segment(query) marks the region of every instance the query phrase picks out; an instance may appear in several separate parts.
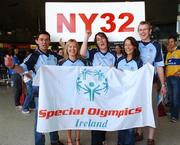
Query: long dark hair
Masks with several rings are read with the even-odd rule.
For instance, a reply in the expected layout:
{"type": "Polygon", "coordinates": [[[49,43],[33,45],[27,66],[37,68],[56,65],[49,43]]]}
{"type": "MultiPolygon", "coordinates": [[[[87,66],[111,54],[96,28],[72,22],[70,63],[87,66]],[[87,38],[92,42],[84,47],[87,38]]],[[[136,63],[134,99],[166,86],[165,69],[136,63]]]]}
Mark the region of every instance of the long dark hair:
{"type": "MultiPolygon", "coordinates": [[[[128,37],[124,40],[123,44],[123,48],[125,46],[125,42],[126,40],[130,40],[131,44],[135,47],[133,54],[133,58],[131,59],[138,59],[140,55],[139,49],[138,48],[138,44],[137,40],[133,37],[128,37]]],[[[124,53],[125,59],[127,56],[126,52],[125,51],[124,53]]]]}

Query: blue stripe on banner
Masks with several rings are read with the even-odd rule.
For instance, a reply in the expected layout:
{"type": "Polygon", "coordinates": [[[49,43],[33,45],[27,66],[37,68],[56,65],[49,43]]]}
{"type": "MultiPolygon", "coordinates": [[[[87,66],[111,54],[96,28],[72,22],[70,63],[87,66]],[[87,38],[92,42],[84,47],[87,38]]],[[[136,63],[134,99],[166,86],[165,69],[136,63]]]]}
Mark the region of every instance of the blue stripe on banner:
{"type": "Polygon", "coordinates": [[[173,58],[168,60],[168,65],[180,65],[180,59],[177,59],[173,58]]]}

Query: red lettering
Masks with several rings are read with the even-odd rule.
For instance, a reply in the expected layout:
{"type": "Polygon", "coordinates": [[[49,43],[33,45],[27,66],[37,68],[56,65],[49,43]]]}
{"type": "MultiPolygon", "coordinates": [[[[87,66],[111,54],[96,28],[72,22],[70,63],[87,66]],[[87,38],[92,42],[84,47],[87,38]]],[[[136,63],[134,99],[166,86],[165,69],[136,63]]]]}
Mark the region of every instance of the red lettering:
{"type": "Polygon", "coordinates": [[[135,109],[135,113],[139,113],[142,112],[142,107],[138,107],[135,109]]]}
{"type": "Polygon", "coordinates": [[[128,113],[129,109],[127,108],[125,108],[125,114],[123,115],[128,115],[128,113]]]}
{"type": "Polygon", "coordinates": [[[40,110],[39,112],[39,116],[40,118],[44,118],[46,115],[46,111],[48,110],[40,110]]]}
{"type": "Polygon", "coordinates": [[[88,111],[88,115],[95,115],[97,110],[96,108],[89,108],[88,111]]]}
{"type": "Polygon", "coordinates": [[[109,19],[106,20],[106,24],[110,25],[109,26],[109,28],[104,27],[100,27],[100,29],[104,32],[109,32],[107,33],[112,32],[116,29],[116,24],[114,22],[115,16],[111,13],[105,13],[101,15],[101,18],[105,19],[106,17],[109,19]]]}
{"type": "Polygon", "coordinates": [[[87,18],[85,14],[81,13],[79,15],[81,18],[85,25],[85,30],[87,31],[91,31],[92,29],[92,24],[97,16],[98,14],[97,13],[93,13],[88,20],[88,18],[87,18]]]}
{"type": "Polygon", "coordinates": [[[135,114],[134,109],[130,109],[129,111],[129,115],[134,114],[135,114]]]}
{"type": "Polygon", "coordinates": [[[129,13],[123,13],[119,15],[119,19],[125,19],[123,18],[128,17],[127,21],[123,24],[121,25],[118,31],[119,32],[134,32],[134,28],[132,27],[127,27],[133,22],[134,18],[133,14],[129,13]]]}
{"type": "Polygon", "coordinates": [[[62,33],[63,31],[63,23],[69,31],[69,32],[74,33],[76,32],[76,24],[75,17],[76,19],[75,14],[71,13],[70,16],[70,22],[68,22],[68,21],[62,13],[58,14],[57,15],[57,32],[62,33]]]}
{"type": "MultiPolygon", "coordinates": [[[[76,14],[74,13],[70,13],[70,20],[66,20],[68,19],[63,15],[65,14],[60,13],[58,14],[57,15],[57,32],[62,33],[63,31],[63,24],[67,29],[68,31],[72,33],[76,33],[76,14]]],[[[102,19],[106,19],[105,22],[106,26],[104,26],[100,27],[101,31],[108,33],[115,31],[116,27],[116,23],[114,22],[115,18],[114,14],[110,13],[104,13],[99,17],[102,19]]],[[[121,19],[125,19],[127,16],[127,20],[121,25],[120,26],[118,32],[134,32],[134,27],[129,27],[129,26],[134,20],[134,15],[132,13],[124,12],[126,13],[121,13],[118,18],[121,19]]],[[[92,13],[89,18],[83,13],[79,13],[79,15],[85,25],[85,31],[92,31],[92,27],[93,23],[97,17],[98,15],[98,13],[92,13]]]]}
{"type": "MultiPolygon", "coordinates": [[[[63,115],[61,116],[65,115],[63,116],[68,115],[83,115],[85,110],[85,108],[78,109],[70,108],[71,109],[59,110],[51,110],[53,111],[41,110],[39,112],[39,117],[42,118],[48,119],[55,116],[59,116],[63,115]]],[[[94,113],[96,113],[96,109],[94,107],[94,113]]]]}
{"type": "Polygon", "coordinates": [[[59,116],[62,115],[62,110],[56,110],[55,112],[55,116],[59,116]]]}
{"type": "Polygon", "coordinates": [[[79,114],[83,115],[85,110],[85,108],[82,108],[81,111],[81,113],[79,114]]]}
{"type": "Polygon", "coordinates": [[[56,111],[48,111],[46,117],[46,119],[48,119],[53,116],[54,116],[55,112],[56,111]]]}
{"type": "MultiPolygon", "coordinates": [[[[70,110],[69,112],[69,110],[63,110],[63,113],[61,114],[65,115],[69,115],[70,110]]],[[[71,112],[71,113],[72,113],[73,112],[71,112]]],[[[71,115],[71,114],[70,113],[70,115],[71,115]]]]}
{"type": "Polygon", "coordinates": [[[124,110],[120,110],[117,116],[119,117],[124,115],[124,110]]]}

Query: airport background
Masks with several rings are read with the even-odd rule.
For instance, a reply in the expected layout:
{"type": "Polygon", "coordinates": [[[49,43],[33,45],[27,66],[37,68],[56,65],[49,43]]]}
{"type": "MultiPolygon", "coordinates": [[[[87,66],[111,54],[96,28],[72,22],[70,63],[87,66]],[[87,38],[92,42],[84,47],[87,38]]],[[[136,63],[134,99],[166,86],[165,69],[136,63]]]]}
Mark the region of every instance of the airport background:
{"type": "MultiPolygon", "coordinates": [[[[17,47],[19,50],[19,55],[22,61],[28,51],[36,48],[34,41],[35,36],[39,30],[45,29],[45,8],[44,10],[46,0],[33,0],[29,1],[25,0],[2,0],[0,7],[0,19],[1,17],[0,26],[0,145],[32,145],[34,141],[33,131],[34,121],[34,112],[27,115],[23,114],[18,110],[14,108],[13,92],[12,81],[7,73],[7,69],[8,68],[4,67],[3,60],[5,54],[13,47],[17,47]]],[[[166,49],[167,39],[169,35],[175,35],[179,40],[180,26],[180,0],[145,0],[145,6],[146,20],[150,21],[153,25],[153,33],[152,37],[160,42],[164,51],[164,54],[166,54],[166,49]]],[[[169,122],[168,114],[167,116],[160,117],[160,128],[157,132],[156,139],[158,145],[179,145],[180,139],[180,122],[173,124],[169,122]]],[[[82,144],[90,145],[90,131],[82,131],[82,144]]],[[[116,132],[108,134],[108,139],[109,145],[116,145],[116,132]]],[[[88,2],[125,2],[122,0],[92,0],[88,2]]],[[[60,138],[65,144],[65,132],[60,130],[60,138]]],[[[55,2],[75,2],[75,0],[66,0],[62,1],[56,0],[52,0],[55,2]]],[[[116,43],[122,43],[120,42],[114,42],[110,44],[112,49],[116,43]]],[[[137,145],[145,145],[145,139],[144,141],[137,143],[137,145]]],[[[84,2],[84,0],[76,0],[76,2],[84,2]]],[[[47,145],[49,144],[49,137],[47,137],[47,141],[47,145]]],[[[94,47],[93,42],[90,46],[94,47]]],[[[53,45],[56,43],[52,43],[52,47],[53,45]]]]}

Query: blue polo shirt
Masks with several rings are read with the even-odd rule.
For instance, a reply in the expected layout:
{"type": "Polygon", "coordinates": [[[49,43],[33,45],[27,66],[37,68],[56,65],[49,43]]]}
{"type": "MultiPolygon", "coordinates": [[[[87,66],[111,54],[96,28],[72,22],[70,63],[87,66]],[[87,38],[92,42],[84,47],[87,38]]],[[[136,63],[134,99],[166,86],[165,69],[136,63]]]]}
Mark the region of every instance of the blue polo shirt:
{"type": "Polygon", "coordinates": [[[133,59],[128,61],[126,58],[124,58],[118,62],[117,67],[119,69],[131,71],[139,70],[138,69],[143,66],[143,63],[141,59],[133,59]]]}
{"type": "Polygon", "coordinates": [[[107,53],[102,53],[102,52],[96,49],[91,49],[93,50],[88,51],[88,54],[87,55],[90,60],[91,61],[93,66],[114,66],[116,61],[116,58],[114,53],[109,51],[105,52],[107,53]]]}
{"type": "Polygon", "coordinates": [[[69,59],[65,60],[62,64],[62,66],[84,66],[85,65],[84,62],[79,59],[78,59],[74,61],[73,61],[69,59]]]}
{"type": "Polygon", "coordinates": [[[41,50],[37,48],[34,53],[31,54],[25,58],[23,63],[20,65],[23,67],[24,71],[28,71],[32,70],[33,71],[33,75],[32,75],[34,79],[35,74],[41,66],[46,65],[57,65],[57,58],[50,52],[45,53],[41,51],[41,50]]]}
{"type": "Polygon", "coordinates": [[[162,51],[160,44],[156,41],[144,42],[140,41],[139,44],[140,58],[142,59],[143,63],[144,64],[149,63],[156,67],[159,67],[164,66],[164,63],[162,51]]]}
{"type": "MultiPolygon", "coordinates": [[[[15,54],[13,57],[14,65],[19,65],[20,63],[20,62],[17,56],[15,54]]],[[[9,75],[16,74],[16,72],[14,70],[10,69],[8,69],[8,73],[9,75]]]]}

